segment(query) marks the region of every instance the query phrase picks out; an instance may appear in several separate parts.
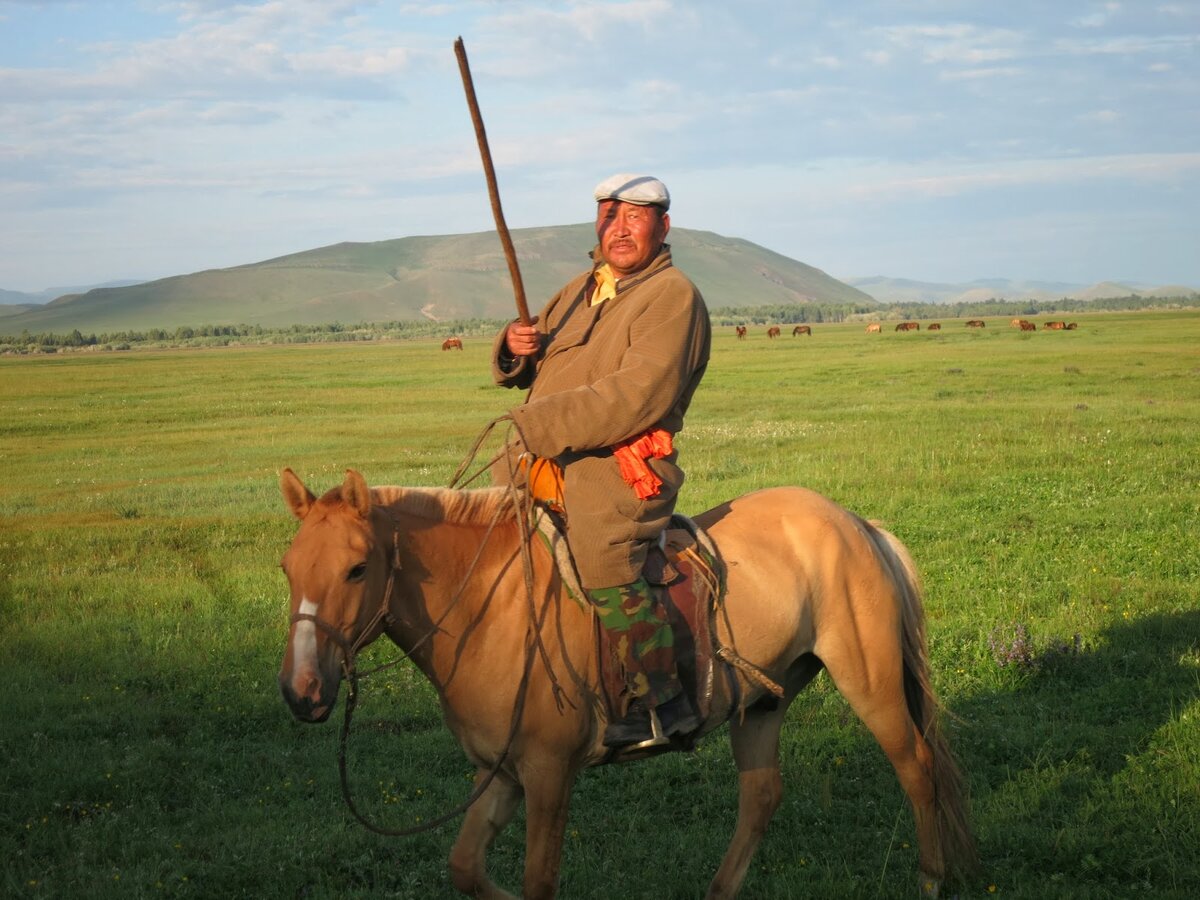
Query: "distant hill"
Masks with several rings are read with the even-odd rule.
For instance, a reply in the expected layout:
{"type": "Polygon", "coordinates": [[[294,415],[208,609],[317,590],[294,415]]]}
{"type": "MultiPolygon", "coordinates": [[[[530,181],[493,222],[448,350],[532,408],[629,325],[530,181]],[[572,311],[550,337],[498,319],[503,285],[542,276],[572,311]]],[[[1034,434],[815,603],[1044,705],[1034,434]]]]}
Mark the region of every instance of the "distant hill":
{"type": "Polygon", "coordinates": [[[881,276],[846,278],[847,283],[869,294],[881,303],[935,303],[939,304],[976,303],[998,300],[1043,302],[1063,299],[1090,300],[1130,296],[1153,297],[1185,297],[1200,294],[1195,288],[1174,285],[1155,287],[1108,282],[1086,285],[1058,282],[982,279],[964,283],[941,283],[917,281],[881,276]]]}
{"type": "MultiPolygon", "coordinates": [[[[135,284],[69,293],[44,305],[0,317],[0,329],[5,334],[80,331],[95,332],[206,325],[245,324],[272,327],[306,324],[431,320],[499,319],[514,316],[512,285],[498,236],[491,231],[464,235],[411,237],[370,243],[343,243],[237,267],[211,270],[135,284]]],[[[749,242],[702,231],[673,228],[669,239],[676,263],[697,283],[710,308],[771,306],[812,303],[876,306],[872,297],[818,270],[749,242]]],[[[592,224],[519,229],[512,233],[529,304],[535,312],[563,283],[588,266],[587,253],[595,243],[592,224]]]]}
{"type": "Polygon", "coordinates": [[[97,288],[130,286],[141,282],[134,280],[119,280],[98,284],[50,287],[37,292],[26,292],[7,290],[0,287],[0,317],[30,307],[42,305],[66,294],[81,293],[97,288]]]}
{"type": "MultiPolygon", "coordinates": [[[[41,304],[27,303],[5,303],[0,305],[0,321],[2,321],[7,317],[35,310],[40,308],[41,304]]],[[[15,292],[6,292],[9,293],[17,293],[15,292]]]]}

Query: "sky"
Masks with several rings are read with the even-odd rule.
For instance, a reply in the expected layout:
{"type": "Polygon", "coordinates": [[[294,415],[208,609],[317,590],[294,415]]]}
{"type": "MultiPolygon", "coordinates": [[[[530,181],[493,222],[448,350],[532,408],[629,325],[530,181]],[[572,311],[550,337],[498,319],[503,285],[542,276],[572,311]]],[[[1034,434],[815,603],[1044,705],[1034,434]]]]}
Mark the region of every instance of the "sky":
{"type": "Polygon", "coordinates": [[[21,291],[156,278],[249,263],[341,242],[488,231],[495,225],[453,46],[464,38],[509,228],[580,223],[594,217],[593,186],[614,172],[650,173],[669,185],[673,225],[748,240],[842,278],[878,276],[956,283],[988,278],[1200,287],[1200,0],[1005,0],[860,0],[652,0],[357,2],[349,0],[0,0],[0,288],[21,291]]]}

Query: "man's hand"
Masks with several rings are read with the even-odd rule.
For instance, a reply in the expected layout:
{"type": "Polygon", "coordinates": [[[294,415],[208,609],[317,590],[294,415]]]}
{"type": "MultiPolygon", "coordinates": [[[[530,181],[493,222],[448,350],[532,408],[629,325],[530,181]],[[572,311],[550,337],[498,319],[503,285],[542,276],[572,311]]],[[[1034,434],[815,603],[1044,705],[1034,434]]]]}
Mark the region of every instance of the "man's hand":
{"type": "Polygon", "coordinates": [[[515,357],[535,356],[540,349],[541,335],[535,326],[537,320],[536,316],[528,326],[519,322],[513,322],[508,326],[506,334],[506,345],[509,352],[515,357]]]}

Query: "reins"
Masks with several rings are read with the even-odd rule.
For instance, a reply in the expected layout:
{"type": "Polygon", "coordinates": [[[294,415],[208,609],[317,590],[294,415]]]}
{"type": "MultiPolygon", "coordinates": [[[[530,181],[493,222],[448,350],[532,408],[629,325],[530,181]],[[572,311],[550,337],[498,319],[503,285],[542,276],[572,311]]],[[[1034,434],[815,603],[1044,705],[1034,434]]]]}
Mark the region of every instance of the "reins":
{"type": "MultiPolygon", "coordinates": [[[[531,623],[522,675],[519,683],[508,735],[495,761],[467,799],[449,811],[415,826],[399,829],[385,828],[369,820],[356,806],[349,783],[348,748],[351,725],[359,694],[358,681],[400,664],[441,630],[441,624],[461,600],[471,576],[504,510],[503,506],[498,507],[460,584],[447,607],[424,635],[395,659],[360,674],[357,669],[357,654],[381,623],[385,630],[395,623],[390,607],[396,575],[401,569],[399,547],[399,528],[393,519],[393,559],[379,609],[352,644],[334,626],[312,614],[294,613],[290,622],[308,621],[323,631],[343,652],[342,668],[348,687],[339,739],[338,768],[343,798],[352,815],[367,829],[380,835],[400,837],[416,835],[436,828],[464,812],[482,796],[503,767],[520,726],[534,663],[540,654],[551,677],[556,702],[562,707],[562,690],[554,675],[540,634],[550,605],[550,596],[539,615],[533,596],[533,567],[529,546],[533,510],[510,476],[509,483],[510,497],[518,512],[523,575],[531,623]]],[[[462,487],[477,478],[507,452],[502,451],[465,481],[460,481],[477,454],[483,442],[498,422],[510,418],[502,416],[487,424],[451,480],[450,488],[462,487]]]]}

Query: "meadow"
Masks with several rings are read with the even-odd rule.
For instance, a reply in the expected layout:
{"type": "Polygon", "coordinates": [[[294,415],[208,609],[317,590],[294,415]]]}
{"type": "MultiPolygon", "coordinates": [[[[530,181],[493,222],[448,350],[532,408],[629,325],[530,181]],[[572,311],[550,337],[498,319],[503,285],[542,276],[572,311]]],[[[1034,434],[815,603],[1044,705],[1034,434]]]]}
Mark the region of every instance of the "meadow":
{"type": "MultiPolygon", "coordinates": [[[[373,484],[445,485],[486,423],[522,398],[490,384],[487,340],[471,339],[463,352],[442,352],[434,340],[0,358],[0,809],[0,894],[16,897],[454,897],[444,866],[456,824],[408,839],[379,838],[353,821],[341,799],[335,760],[340,709],[324,727],[294,723],[274,683],[287,631],[286,584],[277,564],[296,529],[279,496],[278,471],[289,465],[318,493],[356,467],[373,484]]],[[[678,443],[688,475],[680,510],[694,513],[761,486],[804,484],[885,525],[908,545],[924,575],[931,659],[952,743],[968,779],[984,871],[957,895],[1020,898],[1192,898],[1200,884],[1200,311],[1075,314],[1077,331],[1020,333],[996,317],[979,331],[947,319],[941,332],[865,334],[861,324],[814,325],[811,338],[717,329],[711,364],[678,443]]],[[[913,897],[917,863],[910,813],[884,756],[823,675],[791,708],[783,742],[785,800],[754,859],[743,897],[913,897]]],[[[700,898],[734,827],[736,777],[723,728],[692,752],[584,772],[572,803],[560,895],[565,898],[700,898]]],[[[431,687],[406,663],[365,684],[350,748],[357,802],[376,821],[402,828],[433,817],[467,797],[472,769],[443,726],[431,687]]],[[[492,874],[510,890],[520,889],[524,824],[520,815],[491,852],[492,874]]],[[[368,663],[395,657],[383,641],[367,651],[368,663]]]]}

